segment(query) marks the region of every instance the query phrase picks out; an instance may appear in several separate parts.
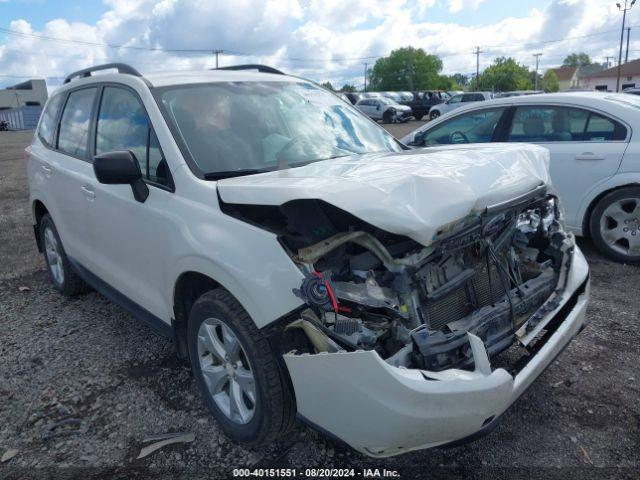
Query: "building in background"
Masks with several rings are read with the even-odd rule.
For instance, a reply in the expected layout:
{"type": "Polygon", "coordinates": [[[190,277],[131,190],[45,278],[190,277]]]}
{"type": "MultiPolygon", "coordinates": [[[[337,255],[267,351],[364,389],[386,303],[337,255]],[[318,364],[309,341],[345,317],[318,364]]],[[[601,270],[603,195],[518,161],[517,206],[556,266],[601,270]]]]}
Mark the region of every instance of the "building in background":
{"type": "Polygon", "coordinates": [[[559,91],[565,91],[570,89],[574,89],[579,87],[578,67],[572,67],[564,67],[554,68],[548,69],[555,73],[558,80],[559,87],[559,91]]]}
{"type": "Polygon", "coordinates": [[[14,130],[35,129],[48,95],[45,80],[37,79],[33,79],[0,90],[0,121],[6,121],[9,125],[9,129],[14,130]]]}
{"type": "MultiPolygon", "coordinates": [[[[589,90],[607,91],[616,92],[618,67],[614,67],[581,77],[582,86],[589,90]]],[[[621,68],[620,87],[621,90],[627,88],[640,86],[640,59],[622,64],[621,68]]]]}

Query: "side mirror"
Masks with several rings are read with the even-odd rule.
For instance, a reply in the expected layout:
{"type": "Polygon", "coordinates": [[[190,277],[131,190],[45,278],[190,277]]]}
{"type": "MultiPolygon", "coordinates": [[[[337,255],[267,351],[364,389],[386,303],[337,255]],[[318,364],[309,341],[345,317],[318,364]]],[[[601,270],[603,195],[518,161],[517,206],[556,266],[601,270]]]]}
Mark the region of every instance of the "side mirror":
{"type": "Polygon", "coordinates": [[[141,203],[145,202],[149,194],[149,190],[143,179],[139,164],[134,154],[129,150],[108,152],[95,156],[93,166],[96,177],[99,182],[103,184],[126,184],[130,185],[135,199],[141,203]]]}
{"type": "Polygon", "coordinates": [[[411,146],[424,146],[424,133],[422,132],[417,132],[412,141],[408,144],[411,146]]]}
{"type": "Polygon", "coordinates": [[[378,104],[376,108],[376,110],[380,110],[380,105],[378,104]]]}

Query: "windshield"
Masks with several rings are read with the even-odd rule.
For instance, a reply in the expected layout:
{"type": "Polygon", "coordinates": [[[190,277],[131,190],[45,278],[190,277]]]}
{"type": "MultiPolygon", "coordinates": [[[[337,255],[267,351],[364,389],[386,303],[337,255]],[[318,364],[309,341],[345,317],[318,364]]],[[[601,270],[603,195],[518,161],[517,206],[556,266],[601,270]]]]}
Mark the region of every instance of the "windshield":
{"type": "Polygon", "coordinates": [[[222,82],[209,84],[169,87],[161,92],[160,99],[168,117],[193,161],[207,178],[230,176],[289,167],[341,156],[375,152],[398,151],[402,149],[392,136],[373,124],[365,117],[335,95],[308,82],[222,82]]]}

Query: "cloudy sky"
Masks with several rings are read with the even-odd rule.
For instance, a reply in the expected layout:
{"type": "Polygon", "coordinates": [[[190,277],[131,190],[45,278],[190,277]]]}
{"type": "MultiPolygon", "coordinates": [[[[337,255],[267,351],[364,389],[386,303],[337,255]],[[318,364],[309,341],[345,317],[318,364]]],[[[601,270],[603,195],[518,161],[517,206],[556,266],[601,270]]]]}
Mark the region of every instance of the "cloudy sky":
{"type": "MultiPolygon", "coordinates": [[[[213,49],[221,49],[220,65],[260,62],[320,81],[329,80],[338,85],[347,82],[362,86],[363,63],[370,63],[401,46],[420,47],[443,58],[445,73],[473,73],[476,67],[473,49],[478,45],[482,50],[480,68],[488,66],[493,58],[503,55],[516,57],[522,64],[535,65],[534,53],[542,53],[541,69],[559,65],[567,53],[584,50],[597,61],[604,62],[606,56],[617,56],[622,17],[613,0],[212,0],[0,0],[0,85],[10,85],[26,77],[46,77],[50,86],[58,84],[66,73],[94,64],[118,61],[130,63],[143,72],[172,69],[198,69],[214,67],[213,49]]],[[[631,32],[630,58],[640,57],[640,7],[638,3],[627,16],[631,32]]]]}

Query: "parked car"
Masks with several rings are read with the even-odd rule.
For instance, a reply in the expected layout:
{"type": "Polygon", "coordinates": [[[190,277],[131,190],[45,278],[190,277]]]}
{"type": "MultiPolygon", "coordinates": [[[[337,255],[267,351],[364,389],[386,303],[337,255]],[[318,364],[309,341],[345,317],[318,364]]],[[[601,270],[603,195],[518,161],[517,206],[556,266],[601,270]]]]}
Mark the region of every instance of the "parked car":
{"type": "Polygon", "coordinates": [[[0,131],[8,131],[10,126],[8,122],[4,120],[0,120],[0,131]]]}
{"type": "Polygon", "coordinates": [[[631,87],[624,89],[623,92],[624,93],[636,95],[640,95],[640,88],[636,87],[631,87]]]}
{"type": "Polygon", "coordinates": [[[268,443],[287,432],[296,417],[336,436],[366,455],[381,457],[468,439],[491,430],[495,422],[582,329],[589,290],[588,267],[571,233],[564,230],[560,203],[549,187],[548,152],[543,148],[518,144],[436,148],[432,151],[407,150],[378,125],[317,84],[256,65],[199,72],[156,73],[144,77],[129,65],[113,64],[76,71],[49,97],[31,145],[27,148],[30,203],[37,242],[54,288],[67,297],[93,288],[173,340],[179,357],[189,359],[197,386],[223,431],[236,441],[253,445],[268,443]],[[491,367],[490,359],[510,347],[501,367],[491,367]],[[115,67],[119,73],[92,74],[115,67]]]}
{"type": "Polygon", "coordinates": [[[480,102],[493,99],[493,94],[490,92],[472,92],[466,93],[458,94],[450,98],[450,99],[431,108],[429,112],[429,119],[433,120],[451,111],[473,102],[480,102]]]}
{"type": "Polygon", "coordinates": [[[431,108],[435,105],[440,104],[449,99],[449,97],[446,92],[438,91],[423,91],[419,92],[415,92],[411,101],[402,101],[401,103],[410,107],[412,111],[413,115],[416,120],[421,120],[423,116],[428,115],[431,108]]]}
{"type": "Polygon", "coordinates": [[[411,118],[412,114],[411,108],[405,105],[402,105],[386,97],[380,97],[378,98],[365,98],[359,101],[356,106],[359,110],[374,120],[381,120],[386,123],[406,122],[411,118]]]}
{"type": "Polygon", "coordinates": [[[403,142],[416,146],[426,146],[461,143],[506,142],[525,142],[539,144],[549,149],[551,154],[551,173],[554,185],[563,199],[568,227],[577,235],[590,236],[598,249],[612,259],[624,262],[640,262],[640,144],[633,131],[640,131],[640,99],[633,95],[586,92],[536,95],[497,99],[485,104],[474,104],[439,119],[415,131],[403,138],[403,142]]]}
{"type": "Polygon", "coordinates": [[[344,92],[343,95],[345,95],[349,100],[352,105],[355,105],[361,97],[359,93],[351,92],[344,92]]]}

